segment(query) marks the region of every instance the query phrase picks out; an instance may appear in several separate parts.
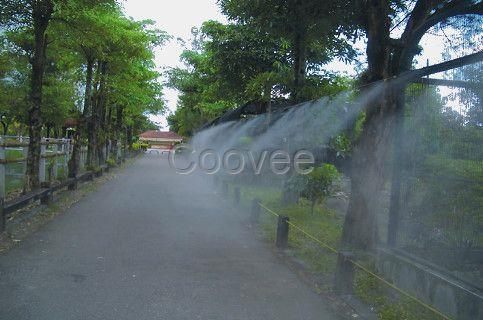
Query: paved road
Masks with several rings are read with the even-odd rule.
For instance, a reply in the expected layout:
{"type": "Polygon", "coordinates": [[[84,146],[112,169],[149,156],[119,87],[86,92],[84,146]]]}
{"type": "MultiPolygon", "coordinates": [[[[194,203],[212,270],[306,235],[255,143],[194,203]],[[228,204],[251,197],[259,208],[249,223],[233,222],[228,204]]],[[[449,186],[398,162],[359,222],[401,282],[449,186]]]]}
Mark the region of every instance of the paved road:
{"type": "Polygon", "coordinates": [[[251,231],[244,228],[228,204],[213,194],[213,190],[196,177],[180,176],[170,170],[166,161],[157,156],[145,156],[98,190],[78,203],[65,214],[57,218],[10,252],[0,257],[0,319],[33,319],[37,320],[98,319],[128,320],[156,319],[331,319],[323,300],[302,283],[288,268],[279,262],[266,245],[255,239],[251,231]]]}

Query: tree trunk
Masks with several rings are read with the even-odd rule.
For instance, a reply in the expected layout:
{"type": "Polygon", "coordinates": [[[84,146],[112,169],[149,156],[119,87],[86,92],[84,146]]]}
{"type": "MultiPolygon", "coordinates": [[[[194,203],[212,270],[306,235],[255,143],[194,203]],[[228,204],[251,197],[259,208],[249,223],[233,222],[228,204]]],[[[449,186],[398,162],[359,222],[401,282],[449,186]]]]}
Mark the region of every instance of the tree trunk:
{"type": "Polygon", "coordinates": [[[402,166],[400,163],[405,163],[403,145],[404,133],[404,116],[405,96],[406,86],[402,86],[401,92],[397,93],[396,101],[395,122],[395,130],[393,138],[393,143],[392,176],[391,195],[389,211],[389,216],[387,234],[387,242],[389,246],[395,246],[397,242],[397,237],[399,228],[400,216],[401,187],[402,179],[402,166]]]}
{"type": "Polygon", "coordinates": [[[77,128],[72,137],[73,150],[71,156],[71,157],[68,163],[68,177],[71,178],[75,178],[77,177],[80,159],[81,147],[82,146],[81,141],[81,133],[79,129],[80,128],[77,128]]]}
{"type": "Polygon", "coordinates": [[[368,113],[367,120],[358,145],[354,153],[353,162],[351,172],[351,197],[348,210],[344,224],[342,242],[345,247],[367,250],[374,248],[376,241],[376,214],[387,171],[386,167],[387,159],[386,157],[391,147],[390,139],[395,118],[389,109],[393,109],[394,103],[389,96],[376,100],[377,108],[372,112],[368,113]]]}
{"type": "Polygon", "coordinates": [[[107,139],[106,120],[106,91],[107,63],[103,61],[99,63],[100,73],[99,88],[96,97],[96,103],[98,126],[97,134],[98,148],[97,152],[98,156],[98,164],[104,164],[106,159],[104,152],[106,144],[107,139]]]}
{"type": "Polygon", "coordinates": [[[307,59],[307,50],[306,35],[304,31],[300,31],[295,33],[294,40],[293,56],[294,64],[294,79],[293,88],[291,96],[291,99],[296,103],[302,102],[304,100],[303,91],[305,85],[305,81],[307,64],[306,57],[307,59]]]}
{"type": "Polygon", "coordinates": [[[132,150],[133,138],[133,127],[129,125],[126,130],[126,142],[125,151],[127,152],[126,156],[130,154],[132,150]]]}
{"type": "Polygon", "coordinates": [[[39,170],[41,142],[41,131],[42,127],[41,120],[42,98],[42,89],[45,66],[47,42],[46,39],[46,31],[53,12],[54,7],[52,1],[46,0],[42,1],[36,1],[32,2],[32,12],[34,31],[34,49],[33,56],[31,60],[32,69],[31,86],[31,107],[29,111],[29,138],[30,136],[27,164],[27,189],[37,189],[40,185],[39,174],[39,170]]]}
{"type": "Polygon", "coordinates": [[[113,135],[114,139],[113,140],[112,155],[113,159],[117,159],[117,163],[121,160],[117,157],[119,148],[120,136],[122,130],[123,122],[123,109],[120,105],[116,106],[116,122],[115,127],[113,131],[113,135]]]}
{"type": "Polygon", "coordinates": [[[314,213],[315,208],[316,204],[317,201],[314,199],[311,201],[311,215],[315,214],[314,213]]]}
{"type": "MultiPolygon", "coordinates": [[[[381,92],[373,101],[368,101],[366,120],[358,145],[355,149],[351,171],[351,196],[347,213],[344,224],[341,246],[366,250],[374,248],[376,240],[376,215],[377,203],[380,198],[378,196],[384,184],[385,162],[388,147],[388,138],[391,133],[390,129],[394,120],[391,114],[393,102],[389,93],[390,89],[387,85],[383,85],[381,92]]],[[[389,49],[388,51],[390,22],[388,18],[388,6],[386,0],[370,0],[368,6],[368,28],[367,33],[368,41],[367,45],[368,67],[368,82],[380,81],[388,76],[389,49]]]]}
{"type": "Polygon", "coordinates": [[[8,125],[7,123],[2,121],[1,124],[2,122],[3,130],[3,134],[6,135],[8,134],[8,125]]]}
{"type": "MultiPolygon", "coordinates": [[[[361,137],[354,151],[351,172],[351,196],[347,213],[345,218],[341,242],[342,250],[370,250],[375,246],[377,233],[376,215],[378,196],[384,184],[384,174],[385,156],[387,152],[387,138],[391,120],[387,108],[390,103],[384,94],[385,85],[379,97],[376,97],[375,101],[368,101],[366,120],[361,137]]],[[[387,47],[389,40],[389,23],[387,17],[388,6],[381,0],[371,0],[368,4],[368,18],[367,35],[368,39],[367,50],[369,68],[367,82],[369,83],[386,78],[389,57],[387,47]]],[[[347,288],[352,286],[353,273],[346,270],[347,263],[341,254],[337,261],[336,288],[347,288]]]]}
{"type": "MultiPolygon", "coordinates": [[[[86,120],[87,124],[88,138],[87,165],[91,169],[97,166],[97,159],[98,161],[97,152],[97,111],[95,98],[96,94],[93,91],[93,79],[94,59],[90,60],[92,61],[88,61],[88,65],[86,83],[85,106],[88,106],[86,120]]],[[[95,92],[98,89],[94,88],[95,92]]]]}
{"type": "Polygon", "coordinates": [[[52,129],[52,125],[49,123],[47,123],[46,128],[46,137],[49,138],[50,138],[51,133],[52,129]]]}

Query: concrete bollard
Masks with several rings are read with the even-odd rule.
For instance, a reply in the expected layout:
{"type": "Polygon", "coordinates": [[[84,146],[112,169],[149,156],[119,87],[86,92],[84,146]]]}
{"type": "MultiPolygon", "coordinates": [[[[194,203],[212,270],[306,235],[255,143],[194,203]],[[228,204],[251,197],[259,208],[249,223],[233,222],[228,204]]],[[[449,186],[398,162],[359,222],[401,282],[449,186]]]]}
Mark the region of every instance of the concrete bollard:
{"type": "Polygon", "coordinates": [[[278,221],[277,233],[276,242],[276,247],[283,249],[287,248],[288,244],[289,226],[288,222],[291,220],[287,217],[283,216],[279,216],[278,221]]]}

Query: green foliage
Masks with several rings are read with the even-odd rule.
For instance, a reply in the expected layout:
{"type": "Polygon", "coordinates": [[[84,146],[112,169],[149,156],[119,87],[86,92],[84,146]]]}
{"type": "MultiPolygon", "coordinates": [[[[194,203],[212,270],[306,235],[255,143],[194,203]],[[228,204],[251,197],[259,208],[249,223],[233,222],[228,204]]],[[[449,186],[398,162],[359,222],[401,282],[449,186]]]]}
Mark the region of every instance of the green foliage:
{"type": "MultiPolygon", "coordinates": [[[[131,128],[133,136],[154,125],[148,120],[147,115],[162,113],[165,109],[162,93],[161,74],[156,71],[154,52],[155,48],[165,43],[170,37],[164,32],[155,28],[152,21],[136,21],[125,16],[120,3],[113,0],[92,1],[88,0],[70,0],[66,1],[55,1],[54,13],[46,33],[48,44],[46,52],[46,66],[43,78],[41,120],[44,130],[51,127],[57,133],[61,132],[66,119],[97,114],[101,124],[96,132],[100,141],[112,137],[126,138],[125,128],[131,128]],[[85,99],[87,61],[93,63],[92,90],[91,97],[85,99]],[[83,104],[84,100],[91,102],[92,107],[83,104]]],[[[26,134],[25,128],[29,125],[28,111],[30,107],[30,81],[32,69],[30,63],[34,50],[31,6],[30,2],[20,1],[8,1],[7,6],[2,8],[0,22],[4,28],[0,34],[0,109],[11,133],[26,134]]]]}
{"type": "Polygon", "coordinates": [[[411,227],[402,236],[400,241],[426,258],[451,270],[465,270],[469,277],[472,271],[478,278],[477,266],[473,266],[463,257],[466,250],[481,246],[483,242],[480,231],[482,226],[481,211],[483,204],[483,167],[481,142],[483,138],[483,132],[476,119],[472,119],[470,114],[463,115],[451,109],[444,109],[444,102],[437,91],[425,88],[420,85],[414,85],[409,88],[409,95],[405,121],[404,136],[401,151],[404,161],[401,167],[403,174],[403,183],[407,185],[405,197],[405,209],[406,221],[411,227]],[[456,252],[454,259],[448,259],[448,252],[456,252]],[[419,108],[424,104],[426,108],[419,108]]]}
{"type": "Polygon", "coordinates": [[[143,150],[143,151],[147,150],[150,146],[148,143],[142,142],[136,142],[132,144],[132,150],[134,151],[138,151],[143,150]]]}
{"type": "Polygon", "coordinates": [[[286,187],[287,191],[299,194],[299,195],[308,199],[311,203],[311,211],[313,214],[315,205],[317,201],[322,200],[333,192],[332,185],[339,179],[340,175],[335,166],[328,164],[324,164],[323,166],[314,168],[312,172],[306,175],[302,175],[296,174],[287,182],[286,187]]]}
{"type": "Polygon", "coordinates": [[[117,166],[116,161],[114,159],[110,158],[109,157],[106,161],[106,164],[110,167],[112,168],[117,166]]]}
{"type": "Polygon", "coordinates": [[[318,74],[324,69],[323,65],[332,60],[336,55],[339,59],[348,61],[355,58],[356,52],[346,39],[355,36],[354,29],[343,19],[346,15],[344,10],[347,4],[343,5],[336,1],[326,2],[322,11],[319,0],[297,1],[264,0],[255,2],[247,0],[223,0],[219,2],[223,12],[232,20],[241,25],[253,27],[281,43],[290,58],[287,67],[293,71],[287,82],[292,98],[296,102],[311,99],[319,81],[318,74]]]}
{"type": "MultiPolygon", "coordinates": [[[[185,64],[186,68],[173,68],[168,71],[169,86],[181,92],[177,111],[167,118],[172,130],[184,136],[191,136],[198,128],[221,115],[228,110],[249,102],[267,103],[271,100],[284,99],[294,91],[293,60],[290,56],[292,49],[290,41],[263,29],[258,24],[236,22],[225,25],[215,21],[206,21],[201,28],[193,30],[193,49],[184,51],[181,57],[185,64]]],[[[324,54],[320,55],[314,54],[316,50],[309,55],[311,63],[311,71],[307,76],[303,86],[297,89],[303,99],[313,99],[338,93],[348,88],[351,80],[323,70],[322,66],[329,58],[324,54]]],[[[318,49],[323,50],[320,43],[318,49]]]]}
{"type": "Polygon", "coordinates": [[[337,156],[346,157],[350,155],[352,151],[353,145],[353,141],[351,141],[347,134],[343,133],[343,134],[337,136],[330,141],[329,146],[329,147],[337,152],[337,156]]]}

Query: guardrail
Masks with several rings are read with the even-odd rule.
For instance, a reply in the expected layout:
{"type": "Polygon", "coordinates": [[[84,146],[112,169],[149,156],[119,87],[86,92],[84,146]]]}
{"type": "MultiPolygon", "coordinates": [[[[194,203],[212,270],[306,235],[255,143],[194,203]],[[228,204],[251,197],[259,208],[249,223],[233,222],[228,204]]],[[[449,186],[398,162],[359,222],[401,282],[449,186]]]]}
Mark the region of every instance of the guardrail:
{"type": "MultiPolygon", "coordinates": [[[[6,199],[9,187],[7,177],[11,178],[14,177],[18,184],[23,184],[26,179],[29,139],[25,137],[0,136],[0,199],[6,199]]],[[[72,154],[73,148],[70,139],[57,139],[43,138],[41,142],[41,155],[39,163],[39,179],[41,184],[54,181],[67,179],[68,175],[68,162],[72,154]]],[[[87,153],[87,147],[83,146],[80,151],[79,172],[86,171],[87,153]]],[[[111,153],[113,145],[109,140],[105,147],[102,148],[103,155],[102,159],[106,160],[111,153]]],[[[117,152],[115,161],[117,162],[123,155],[121,144],[118,144],[117,152]]],[[[102,166],[107,163],[101,163],[102,166]]]]}
{"type": "Polygon", "coordinates": [[[41,204],[51,204],[54,192],[59,191],[64,188],[68,188],[72,190],[76,189],[78,183],[80,182],[92,180],[96,177],[102,176],[102,172],[109,172],[109,166],[104,165],[97,171],[89,171],[80,175],[75,178],[71,178],[46,188],[42,188],[27,193],[13,200],[4,202],[3,198],[0,198],[0,233],[5,231],[6,219],[10,218],[13,213],[31,204],[36,201],[40,201],[41,204]]]}
{"type": "MultiPolygon", "coordinates": [[[[79,166],[80,174],[74,178],[68,178],[68,162],[72,154],[72,147],[71,140],[67,139],[55,139],[43,138],[41,142],[41,156],[39,164],[39,177],[42,187],[38,189],[23,194],[17,198],[12,200],[6,200],[7,196],[7,181],[6,177],[15,177],[15,179],[22,182],[26,180],[28,148],[28,138],[22,137],[0,136],[0,234],[5,230],[5,220],[10,217],[12,213],[27,206],[36,201],[40,201],[43,205],[51,202],[53,193],[64,188],[68,188],[74,190],[79,182],[91,180],[95,177],[102,176],[102,173],[109,170],[107,163],[102,164],[96,171],[88,171],[81,173],[86,169],[87,151],[86,147],[81,147],[79,166]],[[23,165],[14,169],[7,170],[7,166],[16,164],[23,165]],[[61,172],[63,176],[58,179],[61,172]],[[9,150],[10,156],[7,153],[9,150]]],[[[124,161],[127,155],[125,150],[121,150],[121,146],[119,143],[115,157],[116,164],[119,161],[124,161]]],[[[111,140],[103,150],[105,161],[111,151],[112,145],[111,140]]]]}
{"type": "MultiPolygon", "coordinates": [[[[28,145],[28,138],[20,137],[10,137],[0,136],[0,198],[5,199],[7,194],[7,185],[6,176],[14,176],[20,180],[25,178],[27,169],[28,145]],[[7,171],[7,165],[21,164],[23,166],[14,170],[7,171]],[[9,155],[8,153],[13,154],[13,156],[9,155]]],[[[41,142],[41,156],[39,164],[39,178],[41,183],[45,183],[49,180],[57,180],[60,169],[64,171],[65,179],[67,176],[68,161],[71,153],[71,140],[67,139],[52,139],[44,138],[41,142]]]]}

